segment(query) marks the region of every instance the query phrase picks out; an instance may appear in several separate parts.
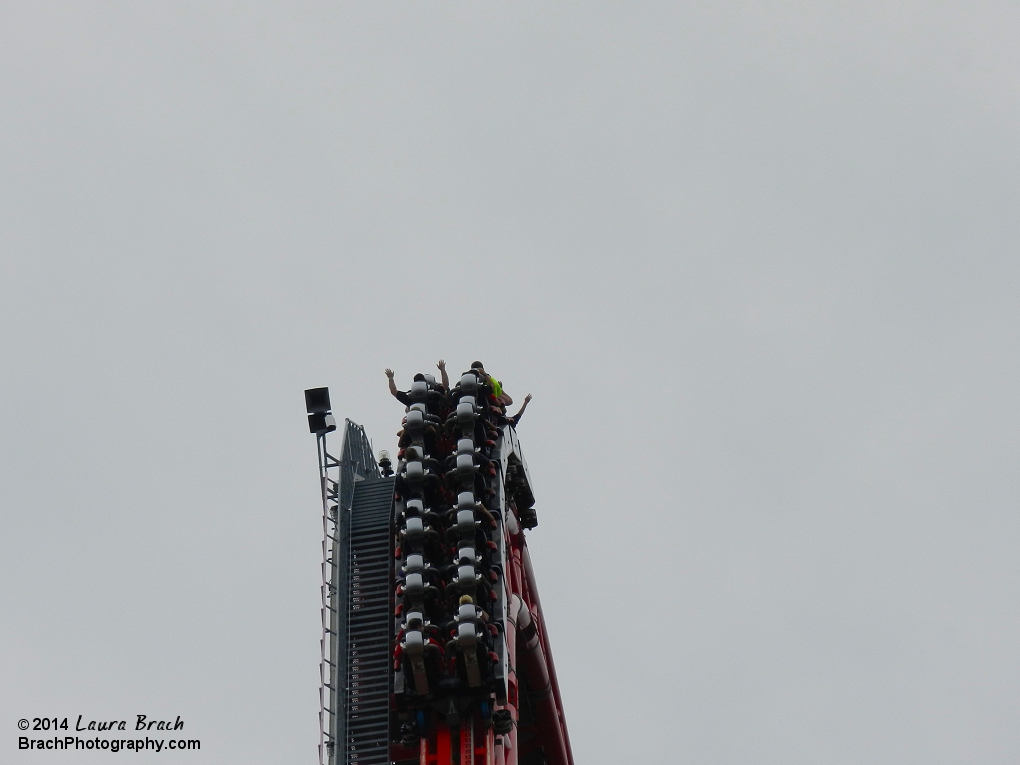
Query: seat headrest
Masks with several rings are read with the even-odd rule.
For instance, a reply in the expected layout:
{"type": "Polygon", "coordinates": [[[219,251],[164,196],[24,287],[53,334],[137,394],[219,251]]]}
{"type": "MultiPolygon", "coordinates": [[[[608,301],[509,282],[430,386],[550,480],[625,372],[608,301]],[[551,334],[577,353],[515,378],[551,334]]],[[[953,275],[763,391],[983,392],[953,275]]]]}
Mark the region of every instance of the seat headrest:
{"type": "Polygon", "coordinates": [[[412,596],[419,596],[424,592],[425,588],[424,581],[420,573],[411,573],[405,578],[404,587],[405,594],[412,596]]]}
{"type": "Polygon", "coordinates": [[[424,402],[427,397],[429,385],[426,381],[425,380],[412,382],[409,394],[413,402],[424,402]]]}

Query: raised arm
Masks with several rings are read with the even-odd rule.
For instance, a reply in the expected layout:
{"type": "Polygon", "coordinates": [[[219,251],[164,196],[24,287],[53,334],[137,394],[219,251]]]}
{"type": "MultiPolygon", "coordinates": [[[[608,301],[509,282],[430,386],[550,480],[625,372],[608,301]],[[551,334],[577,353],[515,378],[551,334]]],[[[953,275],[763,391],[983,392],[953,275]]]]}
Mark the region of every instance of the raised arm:
{"type": "Polygon", "coordinates": [[[445,362],[442,358],[437,362],[437,366],[441,373],[441,380],[444,387],[448,389],[450,388],[449,380],[446,368],[445,362]]]}
{"type": "Polygon", "coordinates": [[[388,379],[388,384],[389,392],[395,397],[399,394],[395,384],[394,379],[394,372],[388,368],[384,370],[386,375],[388,379]]]}
{"type": "Polygon", "coordinates": [[[529,392],[526,397],[519,412],[518,411],[517,417],[522,416],[527,407],[528,403],[532,400],[533,396],[529,392]]]}
{"type": "Polygon", "coordinates": [[[515,427],[523,415],[526,409],[528,404],[532,399],[532,394],[528,393],[520,409],[517,414],[510,418],[509,418],[515,427]]]}

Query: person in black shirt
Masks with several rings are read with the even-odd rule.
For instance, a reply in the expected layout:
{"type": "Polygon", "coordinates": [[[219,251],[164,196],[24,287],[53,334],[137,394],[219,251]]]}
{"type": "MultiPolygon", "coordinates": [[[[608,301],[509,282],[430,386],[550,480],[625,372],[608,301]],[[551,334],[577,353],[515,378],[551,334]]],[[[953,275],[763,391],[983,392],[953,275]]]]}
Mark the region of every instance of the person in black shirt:
{"type": "MultiPolygon", "coordinates": [[[[419,373],[414,376],[413,381],[417,382],[424,381],[429,383],[429,388],[437,393],[443,400],[449,391],[449,381],[445,361],[441,359],[436,365],[441,372],[442,386],[438,385],[433,377],[419,373]]],[[[389,392],[401,403],[406,407],[410,407],[412,403],[409,392],[397,390],[394,380],[394,371],[386,368],[385,373],[388,379],[389,392]]],[[[444,415],[440,411],[439,416],[444,415]]]]}
{"type": "Polygon", "coordinates": [[[508,418],[509,423],[515,428],[516,428],[526,409],[528,404],[533,398],[532,394],[529,393],[526,397],[521,408],[517,414],[508,418]]]}
{"type": "MultiPolygon", "coordinates": [[[[388,368],[384,370],[388,380],[389,392],[401,403],[406,407],[410,407],[412,403],[409,393],[404,391],[399,391],[396,387],[394,380],[394,371],[388,368]]],[[[421,374],[417,374],[414,378],[414,381],[424,381],[425,377],[421,374]]]]}

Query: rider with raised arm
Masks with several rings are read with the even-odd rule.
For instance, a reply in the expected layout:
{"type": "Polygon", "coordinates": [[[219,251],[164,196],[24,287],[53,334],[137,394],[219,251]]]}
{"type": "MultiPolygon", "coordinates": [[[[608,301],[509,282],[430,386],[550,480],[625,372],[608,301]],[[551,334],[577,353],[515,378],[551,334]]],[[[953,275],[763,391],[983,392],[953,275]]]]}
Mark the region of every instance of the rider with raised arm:
{"type": "MultiPolygon", "coordinates": [[[[394,379],[394,371],[388,368],[384,370],[388,383],[388,387],[390,394],[406,407],[412,406],[412,401],[409,393],[405,391],[399,391],[396,386],[394,379]]],[[[424,375],[419,374],[415,376],[414,381],[425,380],[424,375]]]]}
{"type": "MultiPolygon", "coordinates": [[[[394,373],[392,369],[387,368],[384,371],[388,380],[388,387],[390,394],[406,407],[411,407],[412,401],[409,392],[398,390],[394,380],[394,373]]],[[[449,381],[444,359],[440,359],[437,366],[441,373],[441,377],[444,396],[449,390],[449,381]]],[[[432,377],[419,373],[414,376],[414,382],[424,381],[429,382],[429,379],[434,386],[435,381],[432,377]]]]}
{"type": "Polygon", "coordinates": [[[516,428],[526,409],[528,404],[533,398],[532,394],[528,393],[520,409],[517,414],[511,417],[508,417],[508,422],[515,428],[516,428]]]}

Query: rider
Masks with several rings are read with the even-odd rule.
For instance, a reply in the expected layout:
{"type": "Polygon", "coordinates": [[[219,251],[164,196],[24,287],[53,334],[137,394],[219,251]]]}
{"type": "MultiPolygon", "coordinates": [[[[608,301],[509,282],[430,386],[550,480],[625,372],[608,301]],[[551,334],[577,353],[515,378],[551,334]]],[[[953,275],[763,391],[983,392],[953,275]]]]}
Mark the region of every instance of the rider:
{"type": "Polygon", "coordinates": [[[471,370],[476,372],[480,376],[482,380],[487,381],[492,389],[492,397],[496,403],[504,407],[513,404],[513,399],[503,390],[501,382],[486,372],[482,361],[474,361],[471,365],[471,370]]]}
{"type": "Polygon", "coordinates": [[[512,426],[516,428],[526,409],[528,404],[533,398],[532,394],[528,393],[521,408],[515,416],[508,417],[508,421],[512,426]]]}
{"type": "MultiPolygon", "coordinates": [[[[389,392],[401,403],[406,407],[410,407],[412,403],[409,392],[399,391],[396,386],[394,379],[394,373],[392,369],[387,368],[384,371],[388,381],[389,392]]],[[[449,391],[449,381],[444,360],[440,359],[437,366],[441,373],[442,384],[444,391],[449,391]]],[[[424,374],[419,373],[414,376],[413,382],[427,382],[428,380],[424,374]]],[[[434,377],[432,381],[434,384],[434,377]]]]}

